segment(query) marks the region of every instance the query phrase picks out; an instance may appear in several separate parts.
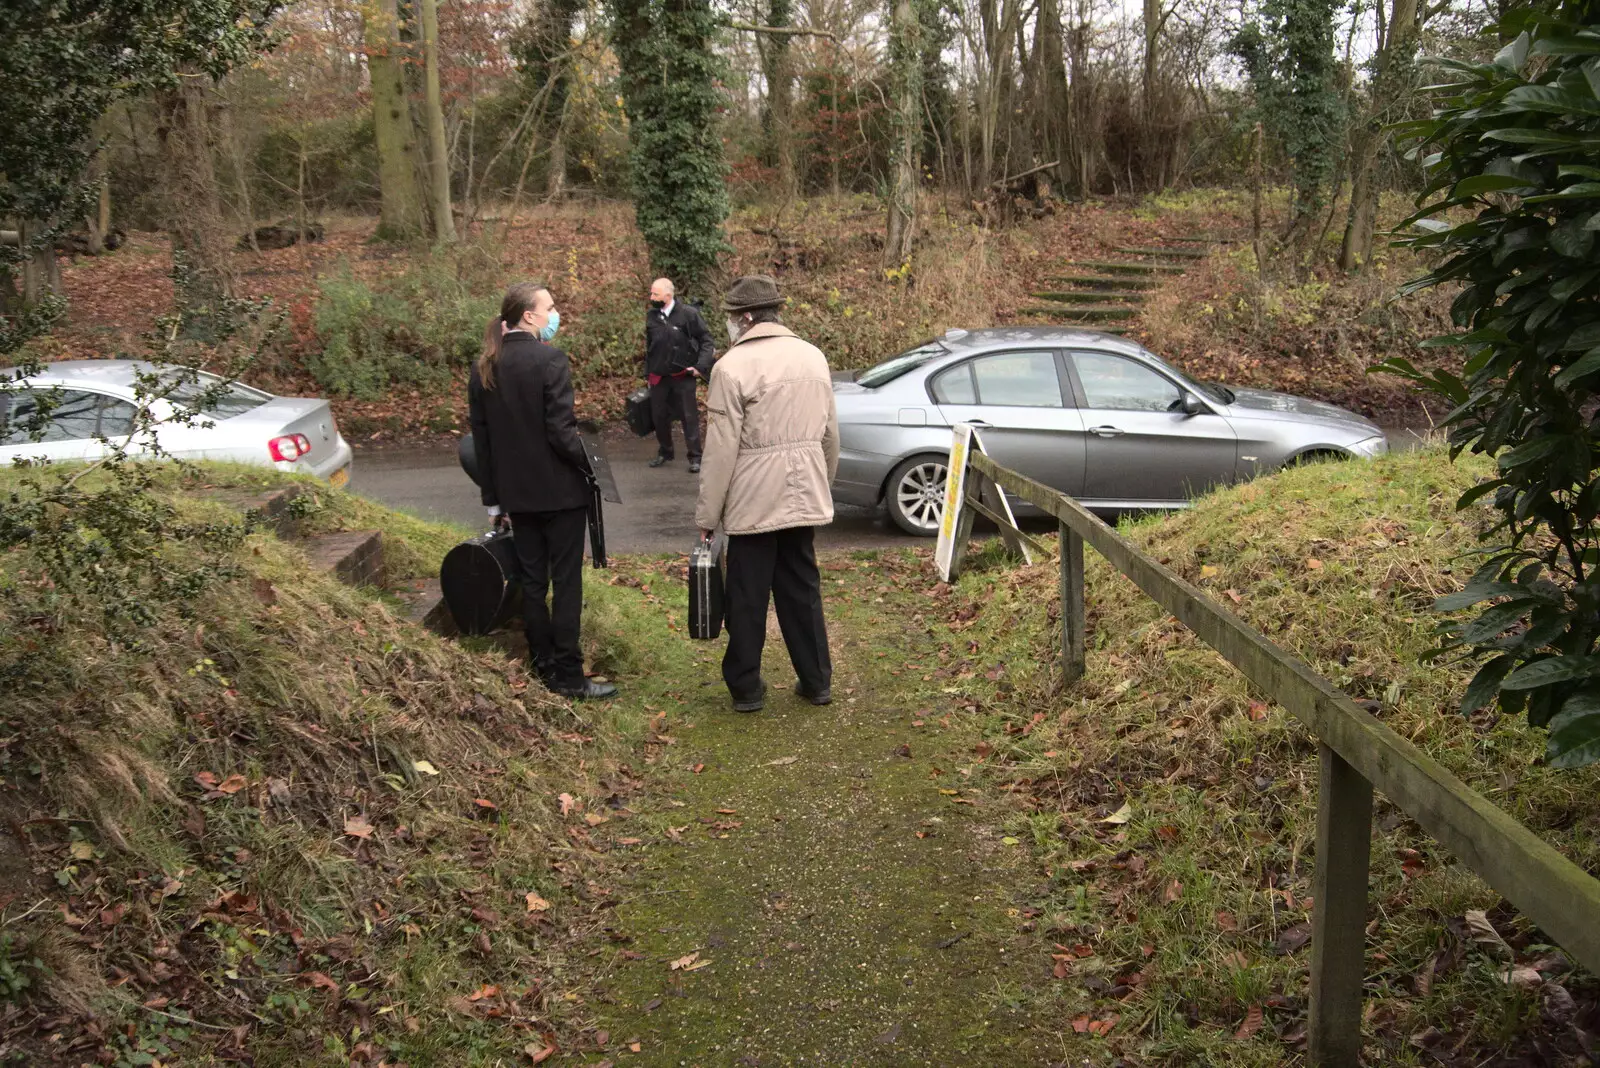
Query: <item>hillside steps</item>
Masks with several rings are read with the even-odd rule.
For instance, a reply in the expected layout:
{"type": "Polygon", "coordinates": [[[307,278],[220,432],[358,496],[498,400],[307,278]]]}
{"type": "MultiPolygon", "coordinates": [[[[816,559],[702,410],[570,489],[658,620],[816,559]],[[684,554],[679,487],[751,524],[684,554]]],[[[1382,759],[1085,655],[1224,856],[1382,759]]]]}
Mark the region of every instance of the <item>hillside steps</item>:
{"type": "Polygon", "coordinates": [[[410,621],[444,636],[457,632],[436,579],[405,581],[390,589],[384,562],[382,534],[376,530],[338,532],[320,535],[303,535],[301,506],[296,503],[308,496],[305,486],[292,484],[257,493],[222,490],[213,494],[214,498],[242,512],[250,526],[271,531],[280,539],[303,548],[312,567],[329,574],[348,585],[382,588],[399,598],[410,621]]]}
{"type": "Polygon", "coordinates": [[[1021,309],[1022,314],[1051,314],[1060,322],[1089,322],[1125,320],[1134,318],[1140,310],[1136,307],[1116,305],[1095,306],[1083,305],[1063,305],[1059,306],[1039,306],[1021,309]]]}
{"type": "Polygon", "coordinates": [[[1148,290],[1158,288],[1161,280],[1127,275],[1117,276],[1095,275],[1067,275],[1061,276],[1046,277],[1043,281],[1050,284],[1086,289],[1148,290]]]}
{"type": "Polygon", "coordinates": [[[1155,262],[1099,261],[1080,261],[1066,264],[1069,268],[1088,269],[1104,273],[1127,274],[1183,274],[1186,269],[1183,265],[1155,262]]]}
{"type": "Polygon", "coordinates": [[[1130,327],[1113,327],[1109,325],[1135,319],[1151,291],[1169,277],[1185,274],[1188,267],[1210,255],[1209,247],[1231,240],[1207,235],[1195,235],[1182,238],[1162,238],[1163,242],[1182,242],[1192,247],[1116,246],[1111,252],[1136,259],[1067,262],[1060,265],[1067,273],[1042,279],[1047,286],[1056,287],[1030,293],[1034,299],[1048,303],[1019,309],[1018,316],[1044,319],[1057,324],[1109,324],[1095,327],[1109,333],[1126,333],[1130,327]]]}
{"type": "Polygon", "coordinates": [[[1106,290],[1077,291],[1047,290],[1034,292],[1029,295],[1036,299],[1069,304],[1089,304],[1104,301],[1118,301],[1128,304],[1142,303],[1148,296],[1148,292],[1134,291],[1123,292],[1106,290]]]}
{"type": "Polygon", "coordinates": [[[1203,259],[1210,255],[1208,251],[1193,249],[1179,249],[1136,247],[1117,247],[1111,250],[1121,255],[1129,255],[1159,259],[1203,259]]]}

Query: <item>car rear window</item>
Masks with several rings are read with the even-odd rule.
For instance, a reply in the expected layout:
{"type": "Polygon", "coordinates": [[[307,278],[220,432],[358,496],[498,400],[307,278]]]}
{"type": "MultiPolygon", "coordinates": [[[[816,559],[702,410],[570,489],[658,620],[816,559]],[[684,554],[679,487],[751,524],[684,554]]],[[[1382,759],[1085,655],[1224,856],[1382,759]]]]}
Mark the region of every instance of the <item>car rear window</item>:
{"type": "Polygon", "coordinates": [[[932,359],[948,352],[945,346],[936,341],[929,341],[877,365],[862,373],[856,380],[857,384],[869,388],[880,387],[911,371],[932,359]]]}
{"type": "Polygon", "coordinates": [[[266,403],[271,399],[271,395],[236,382],[229,383],[218,391],[222,378],[200,371],[194,379],[186,377],[174,384],[166,396],[172,403],[217,419],[227,419],[244,414],[266,403]]]}

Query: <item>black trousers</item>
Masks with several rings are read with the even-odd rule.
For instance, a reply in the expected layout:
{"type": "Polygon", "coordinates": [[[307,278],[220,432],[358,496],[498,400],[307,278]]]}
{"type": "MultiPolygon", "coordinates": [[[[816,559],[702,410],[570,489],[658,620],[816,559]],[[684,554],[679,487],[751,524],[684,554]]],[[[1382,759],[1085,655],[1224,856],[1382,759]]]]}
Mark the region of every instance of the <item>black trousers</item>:
{"type": "Polygon", "coordinates": [[[799,682],[813,695],[831,686],[831,666],[812,528],[807,525],[763,534],[729,536],[726,556],[725,618],[729,637],[722,667],[728,690],[736,697],[754,696],[761,687],[761,665],[769,600],[774,601],[781,632],[799,682]]]}
{"type": "Polygon", "coordinates": [[[575,689],[585,682],[579,634],[583,604],[582,574],[587,508],[512,514],[513,540],[523,579],[522,611],[531,661],[541,678],[553,689],[575,689]],[[552,592],[550,605],[546,604],[547,590],[552,592]]]}
{"type": "Polygon", "coordinates": [[[683,423],[687,457],[691,461],[699,460],[702,454],[695,377],[688,375],[680,378],[665,377],[651,387],[650,396],[660,455],[671,459],[674,454],[672,423],[675,418],[683,423]]]}

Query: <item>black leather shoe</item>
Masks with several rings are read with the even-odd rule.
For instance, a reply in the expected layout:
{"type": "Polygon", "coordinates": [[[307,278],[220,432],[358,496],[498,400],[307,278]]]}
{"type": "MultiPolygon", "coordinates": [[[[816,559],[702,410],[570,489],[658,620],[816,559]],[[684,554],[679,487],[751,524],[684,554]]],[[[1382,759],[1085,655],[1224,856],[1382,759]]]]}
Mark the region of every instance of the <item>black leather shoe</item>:
{"type": "Polygon", "coordinates": [[[757,712],[763,709],[768,686],[763,683],[759,691],[752,696],[742,698],[737,695],[733,696],[733,707],[736,712],[747,713],[757,712]]]}
{"type": "Polygon", "coordinates": [[[581,686],[573,688],[557,688],[552,691],[559,695],[570,699],[579,701],[608,699],[616,696],[618,691],[615,685],[608,682],[602,683],[589,679],[585,679],[581,686]]]}
{"type": "Polygon", "coordinates": [[[652,468],[657,468],[671,462],[672,457],[659,455],[648,462],[648,466],[652,468]]]}
{"type": "Polygon", "coordinates": [[[701,462],[697,460],[689,462],[688,469],[689,473],[696,474],[701,471],[701,462]]]}
{"type": "Polygon", "coordinates": [[[825,687],[814,694],[807,689],[803,684],[797,682],[793,690],[794,694],[816,706],[825,706],[831,704],[831,688],[825,687]]]}

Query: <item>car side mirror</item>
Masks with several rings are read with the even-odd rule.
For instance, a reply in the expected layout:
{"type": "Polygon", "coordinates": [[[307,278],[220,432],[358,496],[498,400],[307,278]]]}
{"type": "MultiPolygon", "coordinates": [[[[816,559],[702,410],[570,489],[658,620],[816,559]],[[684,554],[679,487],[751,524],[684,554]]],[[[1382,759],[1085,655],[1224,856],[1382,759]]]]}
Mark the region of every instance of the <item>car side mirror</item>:
{"type": "Polygon", "coordinates": [[[1186,391],[1181,395],[1180,408],[1186,415],[1192,416],[1204,413],[1209,411],[1199,397],[1192,392],[1186,391]]]}

